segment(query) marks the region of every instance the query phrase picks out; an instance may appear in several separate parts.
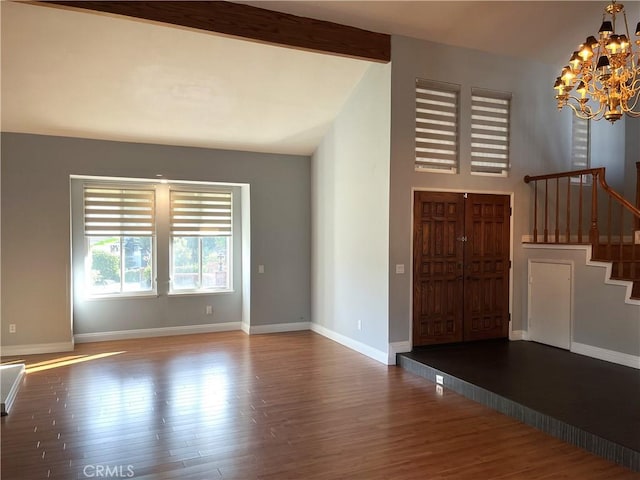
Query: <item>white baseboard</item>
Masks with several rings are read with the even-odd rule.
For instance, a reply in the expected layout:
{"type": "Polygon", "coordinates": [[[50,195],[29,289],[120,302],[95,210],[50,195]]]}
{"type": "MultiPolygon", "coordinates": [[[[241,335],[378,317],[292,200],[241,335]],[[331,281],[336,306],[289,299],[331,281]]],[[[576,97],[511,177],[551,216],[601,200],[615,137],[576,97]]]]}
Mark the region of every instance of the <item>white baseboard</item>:
{"type": "Polygon", "coordinates": [[[243,322],[242,322],[240,326],[241,330],[248,335],[249,333],[250,335],[250,324],[243,322]]]}
{"type": "Polygon", "coordinates": [[[81,343],[131,339],[155,337],[218,332],[240,330],[241,326],[240,322],[228,322],[226,323],[183,326],[142,329],[126,330],[103,332],[79,334],[74,335],[75,343],[81,343]]]}
{"type": "Polygon", "coordinates": [[[513,341],[524,340],[528,340],[528,332],[525,330],[514,330],[512,331],[511,331],[509,336],[509,340],[513,341]]]}
{"type": "Polygon", "coordinates": [[[622,365],[638,369],[640,369],[640,356],[637,356],[609,350],[598,347],[588,345],[575,342],[572,342],[571,347],[571,352],[622,365]]]}
{"type": "Polygon", "coordinates": [[[3,416],[8,414],[14,402],[22,382],[22,380],[25,374],[25,364],[11,364],[0,367],[2,374],[2,382],[3,384],[1,393],[1,413],[3,416]],[[7,392],[7,383],[10,382],[10,386],[7,392]]]}
{"type": "Polygon", "coordinates": [[[0,355],[5,356],[16,356],[38,354],[65,352],[73,351],[74,347],[74,341],[70,341],[68,342],[64,342],[40,344],[13,345],[0,347],[0,355]]]}
{"type": "Polygon", "coordinates": [[[295,331],[311,330],[311,322],[295,322],[293,323],[286,323],[263,325],[249,326],[249,330],[247,333],[251,335],[256,334],[262,334],[279,333],[295,331]]]}
{"type": "Polygon", "coordinates": [[[400,342],[393,342],[389,344],[387,364],[390,365],[396,365],[396,353],[404,353],[411,352],[412,348],[410,341],[402,341],[400,342]]]}
{"type": "Polygon", "coordinates": [[[389,357],[388,353],[378,350],[363,343],[352,339],[320,325],[316,323],[311,323],[311,330],[334,341],[373,359],[387,365],[389,357]]]}

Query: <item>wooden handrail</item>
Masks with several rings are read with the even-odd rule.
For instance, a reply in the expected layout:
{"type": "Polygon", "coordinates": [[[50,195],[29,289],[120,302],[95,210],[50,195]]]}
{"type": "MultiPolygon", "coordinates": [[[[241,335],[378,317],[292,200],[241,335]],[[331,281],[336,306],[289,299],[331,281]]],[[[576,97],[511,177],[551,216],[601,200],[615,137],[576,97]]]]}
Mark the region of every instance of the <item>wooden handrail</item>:
{"type": "Polygon", "coordinates": [[[639,209],[633,205],[607,184],[604,174],[604,168],[601,168],[603,174],[599,176],[599,182],[602,187],[608,194],[614,198],[619,202],[629,211],[637,218],[640,218],[640,209],[639,209]]]}
{"type": "MultiPolygon", "coordinates": [[[[525,183],[529,183],[533,181],[555,179],[567,177],[574,177],[580,175],[592,175],[597,178],[599,183],[605,191],[619,202],[636,217],[640,217],[640,209],[636,207],[628,201],[608,185],[605,178],[605,167],[598,167],[600,168],[585,169],[572,171],[568,171],[551,174],[532,176],[527,175],[523,178],[525,183]]],[[[640,165],[639,161],[636,165],[640,165]]],[[[640,198],[640,193],[637,194],[640,198]]]]}
{"type": "Polygon", "coordinates": [[[566,171],[557,173],[542,175],[533,176],[527,175],[523,178],[525,183],[529,183],[532,181],[552,179],[567,177],[572,177],[580,175],[598,174],[602,171],[604,174],[604,167],[598,167],[600,168],[582,169],[583,170],[566,171]]]}
{"type": "MultiPolygon", "coordinates": [[[[640,230],[640,161],[637,165],[639,178],[639,184],[636,194],[637,207],[608,185],[606,180],[604,167],[585,169],[533,176],[528,175],[523,178],[525,183],[534,183],[533,226],[533,243],[574,243],[583,244],[583,225],[589,224],[588,241],[594,246],[594,251],[601,252],[599,247],[604,238],[607,255],[611,257],[612,227],[616,228],[616,233],[619,240],[618,254],[621,258],[623,254],[622,244],[629,244],[625,238],[634,237],[634,232],[629,232],[624,225],[630,225],[632,230],[640,230]],[[566,211],[562,220],[566,223],[561,227],[561,210],[560,179],[566,179],[566,204],[566,211]],[[576,213],[574,218],[571,211],[572,197],[572,186],[576,186],[576,213]],[[604,205],[599,205],[598,192],[600,187],[606,196],[604,205]],[[584,187],[590,187],[590,198],[583,196],[584,187]],[[542,233],[540,240],[538,236],[538,221],[542,221],[542,233]],[[576,236],[572,237],[571,227],[573,223],[577,228],[576,236]],[[538,183],[543,187],[544,193],[540,199],[538,183]],[[631,215],[631,224],[627,223],[623,217],[631,215]],[[560,240],[560,231],[565,232],[565,238],[560,240]],[[606,205],[605,210],[601,210],[601,219],[598,210],[606,205]],[[583,180],[589,177],[593,180],[588,183],[583,180]],[[612,209],[612,203],[616,203],[616,208],[612,209]],[[589,214],[584,210],[590,209],[589,214]],[[602,232],[606,237],[601,237],[602,232]]],[[[622,264],[620,264],[618,274],[622,275],[622,264]]],[[[632,261],[636,261],[635,246],[632,261]]],[[[632,267],[635,275],[635,263],[632,267]]],[[[631,239],[631,245],[636,243],[631,239]]]]}

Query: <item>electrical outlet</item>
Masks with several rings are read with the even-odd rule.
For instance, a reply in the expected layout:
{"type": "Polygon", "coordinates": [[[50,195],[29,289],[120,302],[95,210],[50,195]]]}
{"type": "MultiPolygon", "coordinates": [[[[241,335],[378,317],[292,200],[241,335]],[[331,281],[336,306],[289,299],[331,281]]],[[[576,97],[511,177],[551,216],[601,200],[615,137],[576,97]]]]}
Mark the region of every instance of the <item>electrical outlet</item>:
{"type": "Polygon", "coordinates": [[[9,324],[9,333],[14,334],[16,333],[16,324],[9,324]]]}
{"type": "Polygon", "coordinates": [[[636,230],[635,232],[634,230],[634,243],[636,244],[640,244],[640,230],[636,230]]]}
{"type": "Polygon", "coordinates": [[[362,324],[361,320],[358,320],[357,323],[357,328],[358,330],[362,330],[362,324]]]}
{"type": "Polygon", "coordinates": [[[210,315],[212,315],[213,311],[212,312],[212,307],[211,305],[207,305],[205,309],[205,314],[210,315]]]}
{"type": "Polygon", "coordinates": [[[443,376],[441,375],[436,375],[436,383],[440,385],[443,385],[443,376]]]}

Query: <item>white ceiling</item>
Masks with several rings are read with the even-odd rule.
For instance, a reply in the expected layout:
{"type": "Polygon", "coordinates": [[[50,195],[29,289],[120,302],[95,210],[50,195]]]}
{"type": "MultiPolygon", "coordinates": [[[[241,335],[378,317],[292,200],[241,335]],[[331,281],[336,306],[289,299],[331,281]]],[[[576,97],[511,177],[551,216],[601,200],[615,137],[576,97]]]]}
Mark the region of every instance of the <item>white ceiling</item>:
{"type": "MultiPolygon", "coordinates": [[[[607,1],[598,0],[575,1],[441,1],[277,1],[260,0],[236,2],[282,12],[345,24],[377,32],[406,36],[509,56],[525,56],[534,60],[552,64],[566,63],[572,50],[589,35],[597,33],[607,1]]],[[[640,1],[624,1],[631,29],[640,18],[640,1]]]]}
{"type": "MultiPolygon", "coordinates": [[[[20,3],[1,1],[2,30],[1,127],[5,131],[129,141],[307,155],[311,154],[368,66],[369,62],[276,47],[132,19],[20,3]]],[[[256,1],[242,3],[392,34],[403,35],[512,56],[522,56],[561,67],[573,47],[598,29],[605,1],[541,2],[308,1],[256,1]]],[[[631,29],[640,18],[640,2],[625,2],[631,29]]]]}
{"type": "Polygon", "coordinates": [[[6,131],[140,142],[308,155],[312,152],[368,66],[368,62],[265,45],[184,29],[169,27],[128,19],[33,5],[2,2],[2,130],[6,131]]]}

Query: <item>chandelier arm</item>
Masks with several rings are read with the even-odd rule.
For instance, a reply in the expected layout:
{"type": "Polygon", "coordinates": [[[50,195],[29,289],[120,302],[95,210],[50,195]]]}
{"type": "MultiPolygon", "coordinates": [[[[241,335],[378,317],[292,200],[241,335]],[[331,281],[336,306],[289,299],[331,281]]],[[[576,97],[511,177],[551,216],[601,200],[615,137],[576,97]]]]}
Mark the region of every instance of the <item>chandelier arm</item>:
{"type": "Polygon", "coordinates": [[[638,74],[637,70],[634,70],[633,75],[631,82],[629,86],[624,85],[623,90],[627,93],[629,101],[625,105],[623,102],[622,106],[622,110],[630,114],[636,113],[638,112],[633,112],[638,104],[640,97],[640,78],[636,76],[638,74]],[[629,102],[632,98],[633,100],[630,105],[629,102]]]}
{"type": "Polygon", "coordinates": [[[631,98],[634,98],[633,103],[630,105],[623,106],[623,111],[624,111],[629,114],[633,115],[634,113],[639,114],[640,114],[640,112],[634,112],[635,109],[638,104],[638,99],[639,101],[640,96],[637,91],[635,96],[631,98]]]}
{"type": "Polygon", "coordinates": [[[580,105],[579,99],[573,96],[569,96],[566,100],[565,105],[570,107],[578,118],[585,119],[585,120],[594,119],[597,117],[602,115],[604,111],[604,104],[601,103],[597,111],[594,112],[590,107],[591,106],[586,106],[586,110],[583,110],[573,103],[569,102],[572,100],[580,105]]]}

